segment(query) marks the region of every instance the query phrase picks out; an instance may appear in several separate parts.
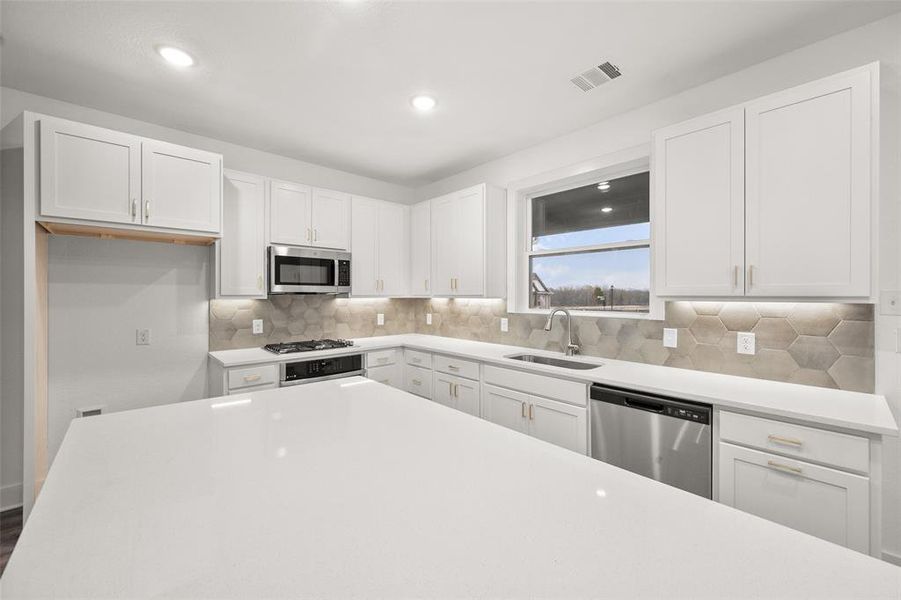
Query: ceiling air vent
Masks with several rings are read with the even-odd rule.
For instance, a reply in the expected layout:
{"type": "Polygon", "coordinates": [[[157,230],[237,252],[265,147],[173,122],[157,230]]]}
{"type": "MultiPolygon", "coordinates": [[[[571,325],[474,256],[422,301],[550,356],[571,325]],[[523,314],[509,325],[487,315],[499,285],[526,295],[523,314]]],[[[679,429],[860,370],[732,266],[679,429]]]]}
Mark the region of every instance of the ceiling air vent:
{"type": "Polygon", "coordinates": [[[594,67],[572,78],[571,82],[584,92],[587,92],[607,82],[620,76],[621,72],[618,67],[608,62],[604,63],[594,67]]]}

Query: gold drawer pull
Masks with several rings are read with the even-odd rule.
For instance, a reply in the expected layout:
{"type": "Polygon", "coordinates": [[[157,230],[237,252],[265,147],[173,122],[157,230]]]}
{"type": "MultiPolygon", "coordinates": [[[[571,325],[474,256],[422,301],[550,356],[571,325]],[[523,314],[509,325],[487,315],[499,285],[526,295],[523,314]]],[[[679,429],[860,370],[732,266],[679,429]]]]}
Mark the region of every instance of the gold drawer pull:
{"type": "Polygon", "coordinates": [[[521,411],[521,415],[524,419],[527,415],[526,414],[526,403],[522,401],[521,406],[522,406],[521,411]]]}
{"type": "Polygon", "coordinates": [[[458,366],[452,365],[448,365],[448,367],[450,370],[459,371],[460,367],[458,366]]]}
{"type": "Polygon", "coordinates": [[[415,385],[419,386],[421,385],[421,381],[417,379],[413,379],[412,382],[415,385]]]}
{"type": "Polygon", "coordinates": [[[798,475],[802,474],[802,469],[798,467],[794,467],[777,462],[768,459],[767,464],[771,468],[798,475]]]}
{"type": "Polygon", "coordinates": [[[377,359],[377,362],[381,363],[385,363],[388,359],[387,357],[382,357],[377,359]]]}
{"type": "Polygon", "coordinates": [[[252,382],[257,381],[261,379],[261,375],[257,374],[253,375],[247,375],[242,378],[246,382],[252,382]]]}
{"type": "Polygon", "coordinates": [[[800,447],[803,445],[802,441],[797,439],[784,437],[775,434],[771,434],[766,438],[771,442],[800,447]]]}
{"type": "Polygon", "coordinates": [[[528,417],[530,420],[534,420],[534,416],[533,407],[535,405],[529,404],[528,413],[528,417]]]}
{"type": "Polygon", "coordinates": [[[412,357],[411,362],[415,364],[419,364],[421,361],[421,359],[417,358],[413,358],[412,357]]]}

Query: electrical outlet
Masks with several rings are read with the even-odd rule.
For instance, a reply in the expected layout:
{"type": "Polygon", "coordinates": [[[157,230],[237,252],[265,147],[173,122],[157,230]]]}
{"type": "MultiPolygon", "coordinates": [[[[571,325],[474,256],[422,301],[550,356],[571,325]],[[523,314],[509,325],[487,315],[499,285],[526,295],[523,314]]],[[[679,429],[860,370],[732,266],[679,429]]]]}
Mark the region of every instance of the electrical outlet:
{"type": "Polygon", "coordinates": [[[261,319],[254,319],[252,322],[252,331],[253,335],[258,335],[264,333],[263,320],[261,319]]]}
{"type": "Polygon", "coordinates": [[[384,315],[383,313],[378,313],[377,316],[377,324],[378,326],[382,326],[385,324],[385,320],[384,315]]]}
{"type": "Polygon", "coordinates": [[[136,345],[151,345],[151,329],[137,329],[136,332],[136,345]]]}
{"type": "Polygon", "coordinates": [[[509,325],[508,318],[501,318],[500,321],[500,328],[501,332],[508,332],[509,330],[509,325]]]}
{"type": "Polygon", "coordinates": [[[756,352],[756,337],[754,333],[744,332],[737,333],[737,347],[736,349],[737,353],[742,354],[754,355],[756,352]]]}
{"type": "Polygon", "coordinates": [[[426,313],[426,324],[428,325],[432,325],[432,313],[426,313]]]}
{"type": "Polygon", "coordinates": [[[676,348],[678,344],[678,330],[674,328],[664,328],[663,333],[663,346],[669,348],[676,348]]]}
{"type": "Polygon", "coordinates": [[[880,293],[880,313],[884,315],[901,315],[901,292],[897,291],[884,291],[880,293]]]}

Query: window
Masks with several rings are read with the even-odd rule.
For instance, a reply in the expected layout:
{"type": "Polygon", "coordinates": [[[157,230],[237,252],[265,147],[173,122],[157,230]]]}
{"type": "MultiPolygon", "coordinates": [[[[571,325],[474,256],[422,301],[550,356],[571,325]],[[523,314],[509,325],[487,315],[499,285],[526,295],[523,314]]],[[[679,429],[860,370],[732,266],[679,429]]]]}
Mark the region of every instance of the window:
{"type": "Polygon", "coordinates": [[[650,300],[650,259],[649,172],[644,171],[612,179],[596,181],[588,185],[531,198],[531,241],[528,254],[529,274],[529,308],[540,309],[562,307],[583,311],[599,311],[648,313],[650,300]]]}

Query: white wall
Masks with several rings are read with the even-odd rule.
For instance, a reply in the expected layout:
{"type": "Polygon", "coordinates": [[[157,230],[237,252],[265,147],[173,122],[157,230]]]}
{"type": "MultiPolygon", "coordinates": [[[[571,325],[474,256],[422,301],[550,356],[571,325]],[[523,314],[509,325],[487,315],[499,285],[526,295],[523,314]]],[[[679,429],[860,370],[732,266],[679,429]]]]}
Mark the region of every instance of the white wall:
{"type": "Polygon", "coordinates": [[[123,116],[76,105],[6,87],[0,87],[0,129],[26,110],[73,120],[223,154],[225,167],[290,181],[398,202],[407,203],[414,198],[413,189],[285,157],[133,119],[123,116]]]}
{"type": "Polygon", "coordinates": [[[51,461],[77,408],[104,405],[109,412],[205,398],[209,316],[208,310],[210,255],[209,247],[60,236],[49,237],[49,365],[48,436],[51,461]],[[136,346],[136,329],[151,328],[151,345],[136,346]]]}
{"type": "MultiPolygon", "coordinates": [[[[881,290],[901,289],[901,162],[901,13],[824,40],[578,131],[474,168],[418,189],[417,199],[426,199],[482,182],[508,187],[513,183],[549,171],[564,168],[621,150],[648,143],[654,129],[717,110],[818,78],[875,61],[881,61],[881,97],[880,234],[879,278],[881,290]]],[[[877,307],[876,334],[876,390],[887,396],[897,419],[901,416],[901,354],[896,352],[897,328],[901,328],[901,318],[881,315],[877,307]]],[[[883,545],[890,559],[901,561],[901,440],[894,438],[885,440],[884,538],[883,545]]],[[[597,92],[602,102],[602,89],[597,92]]]]}

